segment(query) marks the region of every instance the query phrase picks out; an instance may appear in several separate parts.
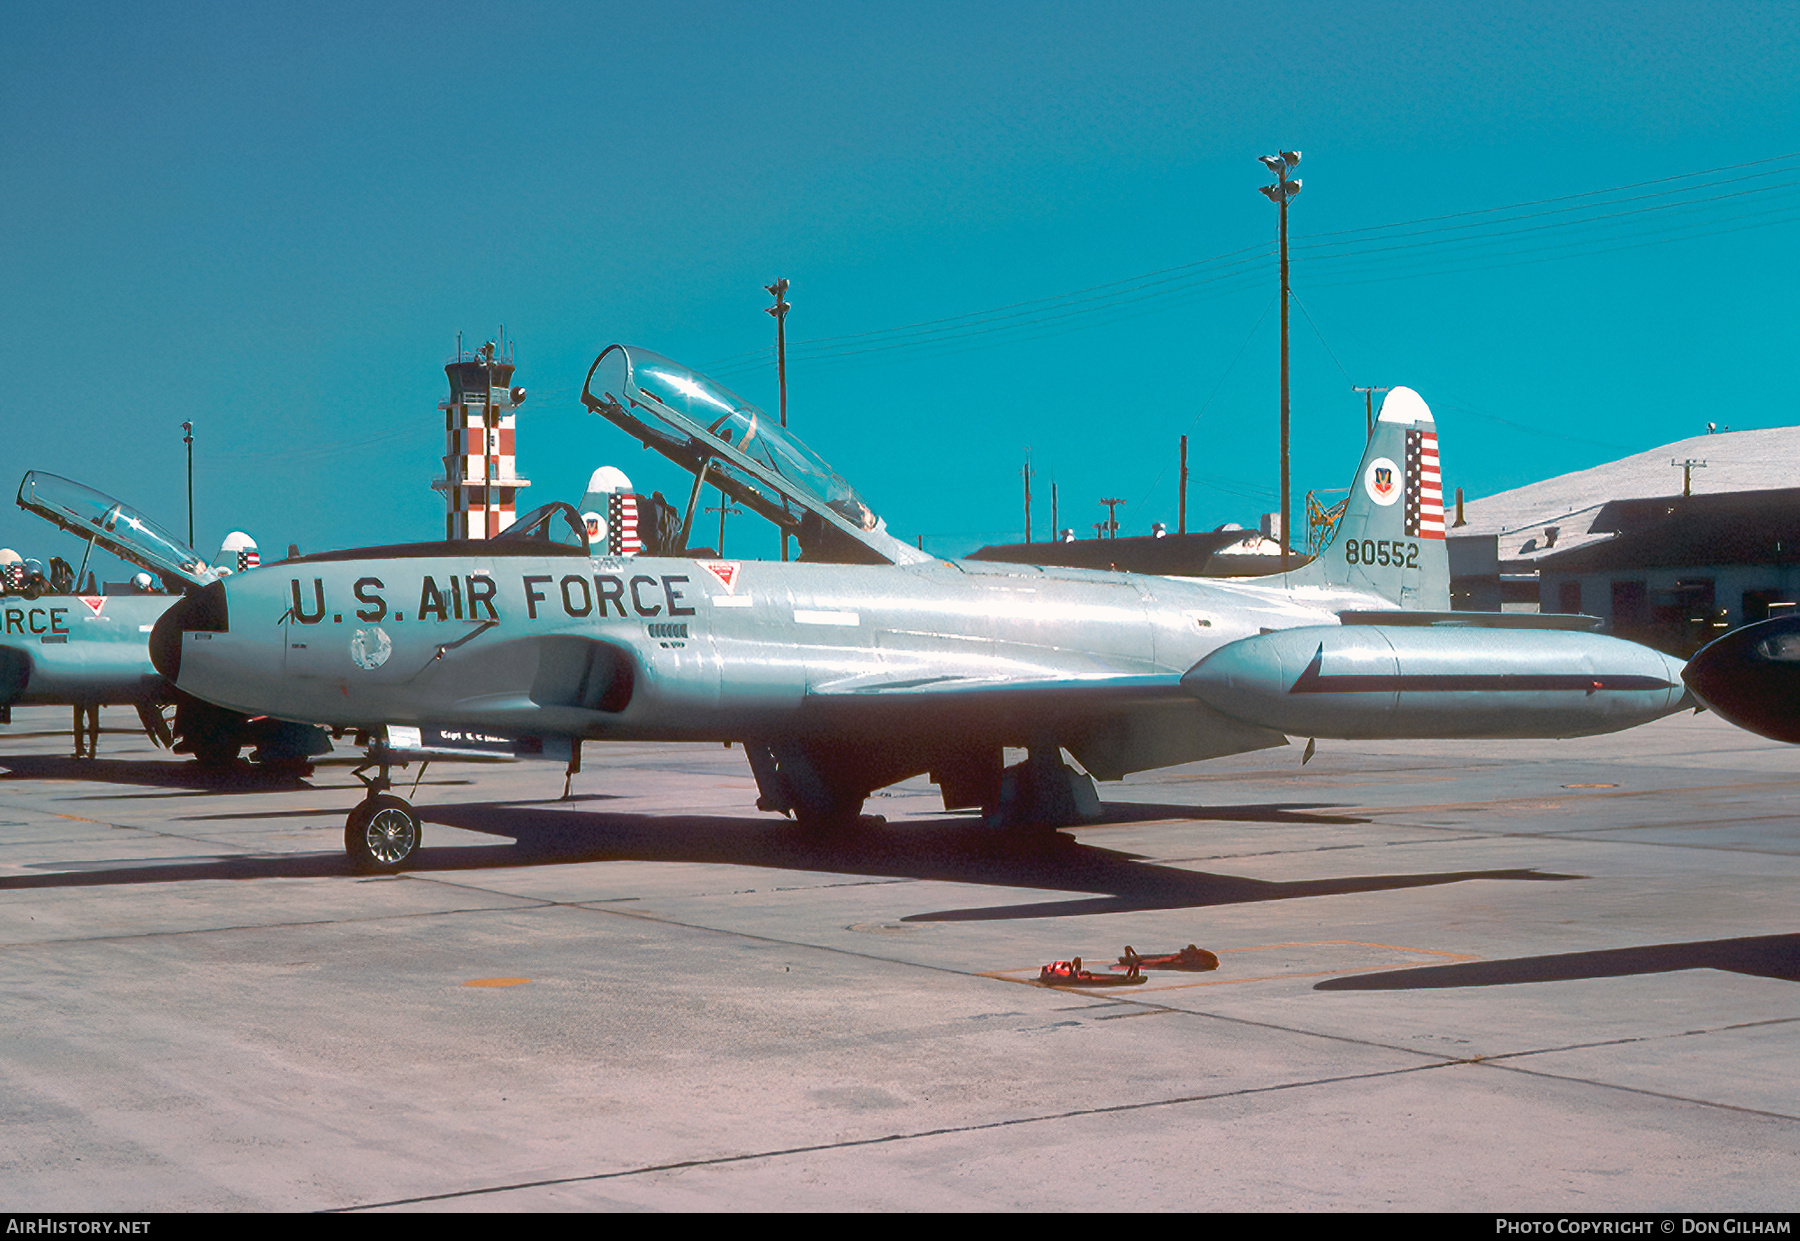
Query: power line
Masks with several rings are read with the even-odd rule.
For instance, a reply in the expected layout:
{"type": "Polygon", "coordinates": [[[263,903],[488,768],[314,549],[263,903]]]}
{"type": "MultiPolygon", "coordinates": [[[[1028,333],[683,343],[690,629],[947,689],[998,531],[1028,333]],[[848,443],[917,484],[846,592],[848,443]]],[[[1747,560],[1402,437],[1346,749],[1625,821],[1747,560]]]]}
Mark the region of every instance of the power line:
{"type": "MultiPolygon", "coordinates": [[[[1459,238],[1446,238],[1381,246],[1365,246],[1351,253],[1356,257],[1443,244],[1464,244],[1561,228],[1595,226],[1609,220],[1624,219],[1660,212],[1696,208],[1712,203],[1800,186],[1800,181],[1789,181],[1773,185],[1712,196],[1707,198],[1661,204],[1601,215],[1510,229],[1497,230],[1484,235],[1459,238]]],[[[1329,261],[1342,255],[1319,255],[1319,261],[1329,261]]],[[[1513,223],[1512,218],[1493,223],[1513,223]]],[[[1321,247],[1296,246],[1300,249],[1312,249],[1321,247]]],[[[1601,203],[1594,206],[1607,206],[1611,203],[1601,203]]]]}
{"type": "MultiPolygon", "coordinates": [[[[1562,230],[1591,230],[1594,234],[1650,222],[1652,229],[1623,237],[1628,247],[1640,236],[1685,241],[1699,236],[1742,231],[1732,224],[1793,210],[1790,205],[1702,220],[1672,218],[1708,212],[1725,203],[1800,187],[1800,179],[1697,197],[1701,191],[1789,173],[1799,152],[1546,199],[1295,238],[1295,249],[1306,250],[1307,287],[1330,287],[1378,262],[1386,280],[1420,273],[1394,271],[1392,255],[1434,255],[1443,250],[1469,252],[1533,235],[1546,236],[1562,230]],[[1678,182],[1692,184],[1621,198],[1620,193],[1678,182]],[[1681,197],[1620,210],[1606,209],[1675,195],[1681,197]],[[1471,221],[1433,229],[1418,228],[1447,220],[1471,221]],[[1748,168],[1760,170],[1731,177],[1717,176],[1748,168]]],[[[789,342],[793,357],[818,365],[863,360],[882,353],[905,350],[912,356],[935,356],[1101,326],[1203,297],[1225,295],[1254,282],[1273,248],[1265,243],[1130,277],[993,308],[881,329],[789,342]]],[[[1578,252],[1607,253],[1620,248],[1618,234],[1501,252],[1497,257],[1525,254],[1571,257],[1578,252]]],[[[702,369],[723,378],[757,371],[771,364],[771,351],[766,348],[722,359],[702,369]]]]}
{"type": "Polygon", "coordinates": [[[1322,233],[1304,235],[1300,240],[1310,240],[1403,227],[1446,220],[1513,210],[1610,194],[1735,170],[1800,159],[1800,151],[1772,157],[1690,173],[1680,174],[1596,190],[1500,206],[1453,213],[1393,223],[1322,233]]]}

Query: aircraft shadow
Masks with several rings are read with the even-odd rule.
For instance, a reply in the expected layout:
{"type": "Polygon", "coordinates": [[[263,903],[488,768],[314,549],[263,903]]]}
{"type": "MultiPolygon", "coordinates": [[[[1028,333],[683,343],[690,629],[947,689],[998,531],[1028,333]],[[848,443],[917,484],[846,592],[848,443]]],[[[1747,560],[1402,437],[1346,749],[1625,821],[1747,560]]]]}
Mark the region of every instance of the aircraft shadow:
{"type": "Polygon", "coordinates": [[[1371,822],[1367,817],[1316,812],[1316,808],[1329,803],[1250,804],[1234,806],[1164,803],[1102,802],[1102,815],[1092,826],[1169,820],[1242,821],[1320,825],[1355,825],[1371,822]]]}
{"type": "Polygon", "coordinates": [[[291,772],[272,771],[241,761],[224,768],[210,768],[191,761],[100,759],[77,759],[65,756],[26,755],[22,756],[0,756],[0,779],[50,779],[169,788],[196,791],[230,791],[287,790],[308,787],[301,777],[291,772]]]}
{"type": "MultiPolygon", "coordinates": [[[[425,808],[424,844],[407,872],[425,874],[616,860],[706,863],[1095,894],[1087,897],[913,914],[906,921],[983,921],[1187,908],[1433,886],[1474,880],[1553,881],[1578,877],[1526,869],[1355,876],[1276,883],[1159,865],[1127,852],[1086,844],[1059,833],[1000,832],[971,819],[949,817],[890,825],[871,820],[842,833],[812,834],[783,819],[629,814],[491,802],[425,808]],[[432,846],[430,823],[512,838],[514,847],[432,846]]],[[[39,875],[0,876],[0,891],[186,881],[331,877],[352,873],[347,857],[333,854],[272,854],[92,863],[39,875]]],[[[1274,822],[1321,821],[1283,806],[1224,807],[1226,818],[1274,822]]],[[[1212,809],[1118,806],[1127,815],[1166,818],[1174,808],[1191,820],[1213,817],[1212,809]]]]}
{"type": "MultiPolygon", "coordinates": [[[[47,779],[165,789],[176,791],[78,795],[78,800],[137,800],[175,798],[214,793],[288,792],[318,787],[304,774],[274,770],[241,760],[222,768],[205,767],[194,761],[91,759],[33,755],[12,757],[0,756],[0,779],[47,779]]],[[[464,776],[425,777],[418,787],[435,788],[469,785],[474,781],[464,776]]],[[[252,814],[216,816],[222,818],[262,817],[273,812],[257,811],[252,814]]],[[[342,815],[341,810],[272,813],[342,815]]],[[[412,786],[411,780],[396,781],[396,788],[404,792],[412,786]]]]}
{"type": "MultiPolygon", "coordinates": [[[[1427,886],[1477,879],[1552,880],[1576,878],[1532,870],[1473,871],[1418,875],[1381,875],[1281,883],[1147,864],[1138,855],[1083,843],[1060,833],[1027,834],[998,831],[966,817],[878,824],[866,819],[856,830],[826,835],[808,834],[785,820],[742,820],[569,812],[489,803],[435,808],[424,815],[430,822],[513,837],[520,853],[538,861],[649,860],[712,863],[1094,893],[1099,895],[1071,900],[910,914],[905,921],[977,921],[1194,907],[1427,886]]],[[[1108,821],[1174,817],[1215,818],[1212,808],[1108,805],[1108,821]]],[[[1301,815],[1281,806],[1229,806],[1219,817],[1277,822],[1340,822],[1327,816],[1301,815]]]]}
{"type": "Polygon", "coordinates": [[[1331,979],[1316,984],[1314,990],[1402,990],[1476,987],[1631,976],[1705,968],[1789,981],[1800,981],[1800,934],[1777,935],[1667,944],[1417,968],[1331,979]]]}

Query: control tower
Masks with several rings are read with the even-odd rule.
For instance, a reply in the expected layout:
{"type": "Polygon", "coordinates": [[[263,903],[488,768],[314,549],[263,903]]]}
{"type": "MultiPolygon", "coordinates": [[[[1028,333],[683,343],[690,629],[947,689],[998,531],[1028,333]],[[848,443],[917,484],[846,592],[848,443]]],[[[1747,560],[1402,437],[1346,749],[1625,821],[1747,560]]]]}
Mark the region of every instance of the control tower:
{"type": "Polygon", "coordinates": [[[516,495],[530,483],[515,474],[515,412],[527,397],[525,388],[509,386],[515,369],[510,344],[501,355],[492,341],[473,354],[462,350],[445,367],[451,395],[437,407],[444,415],[446,436],[443,475],[432,482],[432,487],[445,495],[447,539],[490,539],[511,525],[516,516],[516,495]]]}

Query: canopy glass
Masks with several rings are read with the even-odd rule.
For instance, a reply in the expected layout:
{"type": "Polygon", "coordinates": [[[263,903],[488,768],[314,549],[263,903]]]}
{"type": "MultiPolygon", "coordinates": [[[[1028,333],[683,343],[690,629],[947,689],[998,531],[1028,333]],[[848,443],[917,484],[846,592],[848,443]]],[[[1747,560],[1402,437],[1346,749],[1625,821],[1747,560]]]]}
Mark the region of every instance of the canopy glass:
{"type": "Polygon", "coordinates": [[[88,487],[59,476],[33,471],[23,478],[17,502],[23,508],[84,539],[90,540],[122,558],[163,576],[201,586],[216,579],[219,575],[184,543],[130,507],[88,487]]]}
{"type": "Polygon", "coordinates": [[[852,532],[876,532],[879,520],[849,483],[803,442],[767,414],[710,379],[657,354],[632,347],[612,345],[594,361],[583,394],[584,404],[692,472],[707,471],[705,480],[785,528],[798,529],[804,510],[828,512],[852,532]]]}

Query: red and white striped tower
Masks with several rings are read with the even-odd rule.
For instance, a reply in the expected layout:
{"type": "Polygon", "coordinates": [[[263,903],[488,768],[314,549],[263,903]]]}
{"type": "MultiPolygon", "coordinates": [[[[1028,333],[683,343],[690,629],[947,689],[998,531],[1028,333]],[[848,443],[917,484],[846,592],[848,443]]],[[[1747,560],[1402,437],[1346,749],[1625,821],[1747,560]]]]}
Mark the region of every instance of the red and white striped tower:
{"type": "Polygon", "coordinates": [[[445,495],[447,539],[490,539],[511,525],[516,516],[516,496],[530,481],[515,475],[515,411],[527,397],[525,388],[509,386],[515,369],[509,345],[503,355],[497,355],[495,342],[488,342],[475,355],[462,352],[444,367],[450,383],[450,397],[437,407],[444,414],[446,435],[445,473],[431,484],[445,495]]]}

